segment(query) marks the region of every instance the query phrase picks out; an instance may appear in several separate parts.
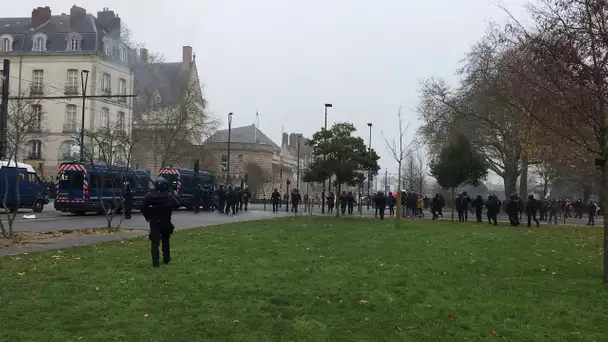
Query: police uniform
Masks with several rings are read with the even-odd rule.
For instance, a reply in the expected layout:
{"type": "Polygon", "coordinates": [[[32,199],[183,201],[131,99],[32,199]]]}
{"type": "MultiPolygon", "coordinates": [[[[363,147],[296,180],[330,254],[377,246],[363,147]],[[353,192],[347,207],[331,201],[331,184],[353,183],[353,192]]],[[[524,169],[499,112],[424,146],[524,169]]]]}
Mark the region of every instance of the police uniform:
{"type": "Polygon", "coordinates": [[[133,195],[130,183],[129,182],[125,182],[123,186],[124,187],[123,192],[123,198],[124,218],[127,219],[131,219],[132,210],[133,204],[133,195]]]}
{"type": "Polygon", "coordinates": [[[146,220],[150,225],[149,238],[151,242],[151,252],[153,267],[160,266],[159,246],[162,244],[163,261],[166,265],[171,260],[170,253],[170,237],[174,229],[171,219],[173,209],[179,208],[179,202],[173,194],[169,192],[168,183],[164,178],[158,178],[155,183],[155,190],[151,191],[144,197],[143,204],[143,213],[146,220]]]}

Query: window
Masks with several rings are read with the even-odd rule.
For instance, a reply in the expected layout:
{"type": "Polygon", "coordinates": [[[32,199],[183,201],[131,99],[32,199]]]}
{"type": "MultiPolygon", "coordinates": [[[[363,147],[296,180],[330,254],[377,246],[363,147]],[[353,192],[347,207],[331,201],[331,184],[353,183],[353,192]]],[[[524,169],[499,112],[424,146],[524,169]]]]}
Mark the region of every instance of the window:
{"type": "Polygon", "coordinates": [[[66,105],[66,111],[64,125],[63,131],[66,132],[76,132],[77,130],[77,120],[76,105],[68,104],[70,105],[66,105]]]}
{"type": "Polygon", "coordinates": [[[111,93],[111,75],[107,73],[103,73],[102,80],[102,92],[105,94],[110,95],[111,93]]]}
{"type": "Polygon", "coordinates": [[[1,39],[0,51],[8,52],[12,51],[12,37],[8,36],[2,36],[1,39]]]}
{"type": "Polygon", "coordinates": [[[78,70],[74,69],[68,69],[67,72],[67,80],[65,88],[65,93],[68,94],[77,94],[78,92],[78,70]]]}
{"type": "Polygon", "coordinates": [[[31,87],[31,93],[36,94],[43,94],[44,73],[43,70],[33,70],[32,82],[31,87]]]}
{"type": "Polygon", "coordinates": [[[42,111],[42,105],[38,104],[34,104],[31,109],[32,113],[31,132],[40,132],[42,127],[43,114],[42,111]]]}
{"type": "Polygon", "coordinates": [[[223,171],[227,171],[228,163],[228,156],[224,154],[222,154],[220,158],[221,162],[221,165],[220,170],[223,171]]]}
{"type": "MultiPolygon", "coordinates": [[[[127,83],[125,79],[121,78],[119,80],[119,95],[123,95],[123,96],[127,94],[127,83]]],[[[120,102],[126,103],[127,102],[127,98],[125,97],[119,97],[118,100],[120,102]]]]}
{"type": "Polygon", "coordinates": [[[65,141],[60,144],[58,151],[58,160],[64,161],[65,160],[73,160],[74,158],[73,148],[75,144],[71,141],[65,141]]]}
{"type": "Polygon", "coordinates": [[[46,37],[42,34],[35,34],[33,38],[33,42],[32,51],[46,51],[46,37]]]}
{"type": "Polygon", "coordinates": [[[101,127],[105,128],[109,128],[109,109],[105,107],[103,107],[101,111],[101,127]]]}
{"type": "Polygon", "coordinates": [[[118,125],[117,125],[118,130],[123,131],[125,131],[125,113],[121,111],[119,111],[118,114],[118,125]]]}
{"type": "Polygon", "coordinates": [[[44,74],[43,70],[39,70],[39,69],[37,70],[33,70],[33,76],[32,80],[34,84],[38,85],[42,85],[43,84],[44,74]]]}
{"type": "Polygon", "coordinates": [[[120,61],[125,62],[127,61],[127,52],[125,47],[123,46],[122,45],[119,49],[119,57],[120,61]]]}
{"type": "Polygon", "coordinates": [[[104,42],[104,53],[106,56],[110,56],[111,54],[111,45],[108,41],[104,42]]]}
{"type": "Polygon", "coordinates": [[[31,140],[29,144],[29,149],[28,153],[29,159],[40,159],[42,154],[42,142],[39,140],[31,140]]]}
{"type": "Polygon", "coordinates": [[[76,51],[81,50],[81,46],[82,38],[78,33],[70,33],[66,39],[67,43],[67,45],[66,50],[71,51],[76,51]]]}

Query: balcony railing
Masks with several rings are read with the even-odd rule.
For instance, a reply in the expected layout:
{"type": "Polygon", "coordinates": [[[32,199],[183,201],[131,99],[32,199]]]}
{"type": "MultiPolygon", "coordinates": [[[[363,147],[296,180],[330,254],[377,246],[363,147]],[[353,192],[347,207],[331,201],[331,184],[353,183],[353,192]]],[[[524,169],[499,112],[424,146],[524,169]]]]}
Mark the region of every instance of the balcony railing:
{"type": "Polygon", "coordinates": [[[30,94],[34,94],[39,95],[44,94],[44,88],[42,84],[39,84],[35,83],[30,85],[30,94]]]}
{"type": "Polygon", "coordinates": [[[105,95],[112,95],[112,92],[110,88],[105,88],[103,89],[102,90],[102,94],[105,95]]]}
{"type": "Polygon", "coordinates": [[[30,152],[27,157],[28,157],[29,160],[41,160],[42,158],[41,154],[39,153],[34,153],[30,152]]]}
{"type": "Polygon", "coordinates": [[[66,95],[77,94],[79,93],[79,87],[76,85],[65,85],[65,89],[64,92],[66,95]]]}
{"type": "Polygon", "coordinates": [[[63,132],[66,133],[73,133],[78,131],[77,126],[77,124],[73,123],[75,124],[64,124],[63,127],[63,132]]]}

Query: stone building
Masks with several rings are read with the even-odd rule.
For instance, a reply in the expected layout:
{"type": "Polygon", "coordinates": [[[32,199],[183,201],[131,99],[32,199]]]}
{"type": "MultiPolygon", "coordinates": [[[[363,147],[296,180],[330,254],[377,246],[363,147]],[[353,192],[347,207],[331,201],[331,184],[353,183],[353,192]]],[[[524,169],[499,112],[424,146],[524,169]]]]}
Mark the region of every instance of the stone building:
{"type": "MultiPolygon", "coordinates": [[[[283,193],[287,190],[287,180],[290,180],[290,190],[296,186],[297,176],[297,140],[300,136],[300,158],[301,178],[303,173],[307,148],[301,134],[291,134],[283,133],[281,146],[277,145],[254,125],[232,128],[230,135],[230,154],[229,173],[230,183],[235,186],[248,183],[258,198],[268,197],[274,188],[283,193]]],[[[220,182],[228,182],[228,129],[217,131],[204,143],[207,154],[201,161],[201,167],[208,171],[215,173],[220,182]]]]}

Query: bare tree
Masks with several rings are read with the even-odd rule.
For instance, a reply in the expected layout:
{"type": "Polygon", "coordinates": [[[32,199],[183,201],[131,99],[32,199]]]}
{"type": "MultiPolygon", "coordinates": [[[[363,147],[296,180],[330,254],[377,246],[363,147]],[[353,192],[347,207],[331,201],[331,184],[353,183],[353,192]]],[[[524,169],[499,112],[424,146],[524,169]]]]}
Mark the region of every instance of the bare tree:
{"type": "Polygon", "coordinates": [[[253,197],[257,198],[257,194],[261,191],[264,192],[264,184],[265,186],[267,176],[264,170],[259,164],[252,162],[245,165],[245,172],[247,175],[247,185],[253,197]]]}
{"type": "Polygon", "coordinates": [[[535,177],[535,187],[539,189],[542,194],[542,197],[545,198],[550,194],[550,190],[553,183],[557,178],[556,170],[548,163],[544,162],[539,164],[538,164],[533,167],[533,174],[535,177]]]}
{"type": "MultiPolygon", "coordinates": [[[[0,229],[4,237],[9,238],[13,238],[13,227],[17,212],[21,204],[21,200],[19,184],[21,177],[28,176],[19,172],[18,163],[18,159],[31,153],[39,153],[40,151],[27,150],[28,148],[35,147],[40,148],[42,139],[46,136],[47,130],[41,105],[39,99],[30,99],[26,100],[10,100],[7,111],[6,150],[7,164],[0,166],[8,168],[4,171],[5,179],[5,189],[2,200],[2,206],[5,210],[7,227],[0,218],[0,229]],[[9,173],[14,171],[14,180],[9,180],[9,173]],[[8,199],[14,196],[14,203],[9,203],[8,199]]],[[[29,92],[20,95],[19,97],[24,97],[29,96],[29,92]]]]}
{"type": "Polygon", "coordinates": [[[409,143],[405,141],[405,135],[411,124],[410,122],[404,126],[402,109],[400,107],[397,114],[398,124],[398,140],[394,139],[390,142],[382,132],[388,150],[398,165],[397,173],[398,177],[397,194],[398,194],[397,201],[397,211],[395,217],[395,226],[398,227],[400,222],[401,214],[401,201],[400,201],[402,185],[402,165],[404,161],[412,152],[412,147],[416,144],[416,140],[412,139],[409,143]]]}
{"type": "MultiPolygon", "coordinates": [[[[136,75],[140,75],[141,88],[138,92],[134,106],[135,116],[135,134],[142,143],[146,152],[151,152],[153,158],[157,160],[161,167],[177,164],[192,155],[193,149],[202,146],[203,141],[212,134],[217,127],[218,122],[211,113],[206,110],[207,104],[204,98],[197,74],[189,68],[178,66],[174,69],[165,69],[175,63],[162,63],[162,58],[150,54],[147,61],[140,61],[136,68],[136,75]]],[[[145,159],[151,157],[146,154],[145,159]]]]}
{"type": "Polygon", "coordinates": [[[101,179],[98,178],[97,184],[90,185],[99,189],[99,200],[102,206],[107,222],[107,229],[116,230],[120,228],[124,218],[124,213],[123,182],[127,181],[130,175],[128,171],[131,163],[133,152],[133,148],[137,141],[126,131],[126,124],[123,118],[119,118],[115,122],[111,122],[105,127],[101,127],[94,131],[89,131],[85,132],[85,136],[88,143],[84,148],[85,157],[95,168],[95,164],[101,164],[101,179]],[[116,216],[119,212],[121,213],[119,223],[114,227],[113,222],[116,216]],[[111,196],[109,201],[105,195],[104,191],[111,191],[111,196]]]}

